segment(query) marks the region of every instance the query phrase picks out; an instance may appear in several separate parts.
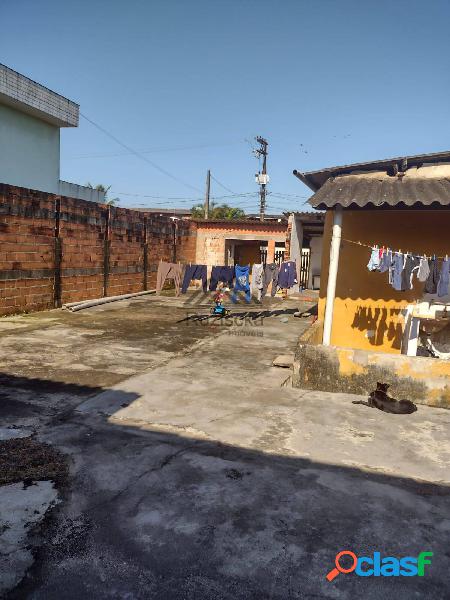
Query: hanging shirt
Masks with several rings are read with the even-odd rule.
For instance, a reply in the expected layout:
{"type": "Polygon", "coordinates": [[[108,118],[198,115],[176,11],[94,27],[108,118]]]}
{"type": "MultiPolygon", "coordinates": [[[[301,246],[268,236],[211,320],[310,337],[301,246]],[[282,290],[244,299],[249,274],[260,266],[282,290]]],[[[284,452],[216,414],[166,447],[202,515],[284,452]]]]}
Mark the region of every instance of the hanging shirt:
{"type": "Polygon", "coordinates": [[[437,288],[437,293],[439,297],[447,296],[449,293],[450,268],[450,259],[447,258],[443,260],[437,288]]]}
{"type": "Polygon", "coordinates": [[[278,277],[278,287],[281,288],[286,289],[290,288],[297,283],[296,261],[286,261],[281,264],[278,277]]]}
{"type": "Polygon", "coordinates": [[[250,291],[249,278],[249,266],[241,266],[235,265],[235,276],[236,278],[234,290],[237,291],[250,291]]]}
{"type": "Polygon", "coordinates": [[[378,270],[380,265],[380,258],[379,249],[377,248],[372,248],[372,249],[369,261],[367,265],[368,270],[371,271],[378,270]]]}
{"type": "Polygon", "coordinates": [[[404,254],[396,252],[393,256],[392,263],[392,286],[395,290],[400,291],[402,290],[402,275],[404,264],[404,254]]]}
{"type": "Polygon", "coordinates": [[[429,275],[430,271],[428,261],[426,258],[421,258],[420,261],[419,269],[418,270],[417,277],[420,282],[425,282],[427,279],[429,275]]]}

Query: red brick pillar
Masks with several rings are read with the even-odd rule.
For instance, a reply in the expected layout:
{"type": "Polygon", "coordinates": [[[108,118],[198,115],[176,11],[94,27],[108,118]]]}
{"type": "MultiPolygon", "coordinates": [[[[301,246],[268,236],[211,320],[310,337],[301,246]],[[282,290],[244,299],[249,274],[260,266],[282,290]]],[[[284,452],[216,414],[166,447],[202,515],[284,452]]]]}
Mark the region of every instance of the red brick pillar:
{"type": "Polygon", "coordinates": [[[268,240],[267,260],[266,258],[267,263],[271,263],[274,262],[275,256],[275,240],[268,240]]]}

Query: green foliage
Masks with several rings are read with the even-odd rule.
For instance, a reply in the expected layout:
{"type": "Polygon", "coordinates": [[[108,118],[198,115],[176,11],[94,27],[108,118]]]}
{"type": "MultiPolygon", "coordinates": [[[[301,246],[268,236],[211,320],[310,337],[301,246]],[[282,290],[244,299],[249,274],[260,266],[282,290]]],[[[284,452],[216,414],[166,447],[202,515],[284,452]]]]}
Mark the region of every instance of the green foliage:
{"type": "Polygon", "coordinates": [[[94,186],[89,181],[86,185],[87,188],[98,190],[96,191],[104,192],[105,196],[105,204],[108,205],[113,206],[118,200],[119,202],[119,198],[108,198],[108,193],[111,188],[111,186],[106,186],[102,184],[97,184],[94,186]]]}
{"type": "MultiPolygon", "coordinates": [[[[211,203],[209,213],[209,219],[216,219],[233,220],[245,218],[245,212],[240,208],[232,207],[226,204],[218,205],[211,203]]],[[[192,207],[192,219],[204,219],[204,204],[198,204],[192,207]]]]}

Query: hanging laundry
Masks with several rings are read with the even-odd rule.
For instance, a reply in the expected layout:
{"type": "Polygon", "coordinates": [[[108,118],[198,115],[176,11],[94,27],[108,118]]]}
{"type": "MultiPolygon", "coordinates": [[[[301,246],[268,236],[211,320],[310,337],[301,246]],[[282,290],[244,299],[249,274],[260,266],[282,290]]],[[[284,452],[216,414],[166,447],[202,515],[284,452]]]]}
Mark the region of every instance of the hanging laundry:
{"type": "Polygon", "coordinates": [[[235,284],[231,298],[232,302],[235,303],[237,302],[237,292],[245,292],[245,299],[248,304],[251,299],[250,285],[249,278],[249,266],[243,266],[235,265],[235,284]]]}
{"type": "Polygon", "coordinates": [[[380,260],[379,271],[383,273],[389,270],[392,264],[392,251],[390,250],[386,250],[382,252],[382,255],[380,260]]]}
{"type": "Polygon", "coordinates": [[[398,291],[402,291],[402,275],[404,264],[404,255],[399,252],[395,252],[392,259],[392,265],[391,270],[392,268],[391,279],[392,287],[398,291]]]}
{"type": "Polygon", "coordinates": [[[425,282],[429,276],[430,272],[428,261],[425,256],[420,259],[420,263],[417,275],[418,280],[421,282],[425,282]]]}
{"type": "Polygon", "coordinates": [[[184,295],[186,293],[191,281],[194,280],[201,280],[202,282],[203,291],[206,293],[207,289],[207,265],[200,265],[194,264],[192,265],[186,265],[181,291],[184,295]]]}
{"type": "Polygon", "coordinates": [[[420,264],[420,258],[406,254],[404,262],[404,267],[402,273],[402,278],[401,287],[402,291],[410,290],[413,289],[413,282],[412,284],[413,274],[414,270],[418,269],[420,264]]]}
{"type": "Polygon", "coordinates": [[[264,265],[255,263],[252,269],[252,277],[251,286],[252,294],[259,300],[261,300],[261,295],[263,287],[264,281],[264,265]]]}
{"type": "Polygon", "coordinates": [[[288,289],[294,286],[298,282],[297,277],[297,270],[295,261],[286,261],[281,264],[279,272],[277,284],[279,288],[288,289]]]}
{"type": "Polygon", "coordinates": [[[213,266],[211,273],[209,291],[215,291],[219,282],[225,283],[229,288],[233,288],[233,284],[234,274],[235,270],[233,266],[213,266]]]}
{"type": "Polygon", "coordinates": [[[372,249],[369,261],[367,265],[368,270],[371,271],[378,270],[380,265],[380,256],[379,249],[375,247],[372,249]]]}
{"type": "Polygon", "coordinates": [[[271,295],[273,298],[275,295],[277,290],[277,286],[279,271],[279,266],[275,263],[267,263],[264,269],[264,278],[262,291],[261,296],[262,300],[265,296],[269,285],[272,284],[271,295]]]}
{"type": "Polygon", "coordinates": [[[173,279],[175,286],[175,292],[178,297],[180,290],[180,286],[182,275],[183,265],[179,264],[161,261],[158,266],[156,288],[156,293],[159,294],[163,287],[166,280],[173,279]]]}
{"type": "Polygon", "coordinates": [[[429,261],[429,274],[424,287],[424,292],[430,294],[436,294],[439,280],[439,276],[438,263],[436,258],[434,258],[429,261]]]}
{"type": "Polygon", "coordinates": [[[437,289],[437,293],[439,297],[447,296],[449,293],[450,268],[450,260],[447,256],[442,262],[440,274],[437,289]]]}

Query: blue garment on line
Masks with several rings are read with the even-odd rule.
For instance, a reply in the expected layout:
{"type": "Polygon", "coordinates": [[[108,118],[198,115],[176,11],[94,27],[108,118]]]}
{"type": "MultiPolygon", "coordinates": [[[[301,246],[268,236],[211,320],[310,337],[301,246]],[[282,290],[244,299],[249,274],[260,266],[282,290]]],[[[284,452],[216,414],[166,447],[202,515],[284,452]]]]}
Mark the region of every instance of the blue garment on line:
{"type": "Polygon", "coordinates": [[[185,294],[192,280],[202,280],[203,292],[206,293],[207,289],[207,265],[200,265],[194,264],[192,265],[186,265],[185,272],[181,290],[182,293],[185,294]]]}
{"type": "Polygon", "coordinates": [[[444,259],[442,263],[437,289],[437,293],[438,297],[442,297],[448,295],[449,291],[450,271],[450,259],[444,259]]]}
{"type": "Polygon", "coordinates": [[[402,275],[404,264],[404,255],[401,253],[394,253],[392,261],[392,287],[398,291],[402,291],[402,275]]]}
{"type": "Polygon", "coordinates": [[[237,292],[245,292],[245,299],[248,304],[251,299],[251,295],[249,279],[249,266],[243,266],[235,265],[235,286],[231,298],[232,302],[235,303],[237,302],[237,292]]]}
{"type": "Polygon", "coordinates": [[[379,271],[383,273],[387,271],[388,271],[391,266],[392,260],[392,252],[393,251],[389,250],[383,253],[382,257],[380,262],[379,271]]]}
{"type": "Polygon", "coordinates": [[[277,284],[279,288],[288,289],[294,286],[297,282],[297,278],[296,261],[286,261],[281,264],[278,276],[278,280],[277,284]]]}
{"type": "Polygon", "coordinates": [[[380,249],[372,249],[372,250],[368,265],[367,266],[368,270],[371,271],[378,270],[380,265],[379,250],[380,249]]]}

